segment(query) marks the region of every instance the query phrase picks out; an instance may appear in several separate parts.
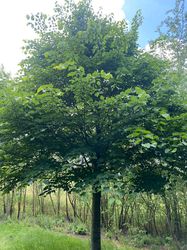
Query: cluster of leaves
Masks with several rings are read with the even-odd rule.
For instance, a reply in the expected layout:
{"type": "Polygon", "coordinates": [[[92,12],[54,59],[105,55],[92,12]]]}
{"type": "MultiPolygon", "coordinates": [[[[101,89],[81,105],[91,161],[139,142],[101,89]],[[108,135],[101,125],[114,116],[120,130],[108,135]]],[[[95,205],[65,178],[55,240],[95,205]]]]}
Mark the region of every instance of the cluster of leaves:
{"type": "Polygon", "coordinates": [[[66,190],[73,190],[80,191],[91,185],[99,187],[112,180],[116,181],[128,171],[132,171],[133,175],[132,179],[139,190],[151,191],[155,189],[161,189],[166,182],[169,174],[178,174],[185,175],[186,153],[186,103],[180,102],[181,92],[174,87],[181,81],[176,72],[169,73],[165,62],[139,50],[137,45],[138,29],[141,19],[139,12],[135,17],[129,30],[125,21],[117,22],[110,17],[103,17],[101,13],[94,14],[90,1],[82,1],[76,5],[68,0],[64,8],[56,4],[54,17],[48,17],[42,14],[28,16],[29,22],[40,37],[36,40],[28,41],[25,50],[28,56],[22,63],[22,71],[23,75],[18,85],[12,89],[1,107],[1,127],[0,131],[1,145],[0,159],[1,163],[1,185],[4,190],[10,189],[17,185],[23,185],[39,178],[43,179],[46,184],[45,192],[49,192],[55,187],[61,187],[66,190]],[[172,84],[167,80],[172,78],[172,84]]]}

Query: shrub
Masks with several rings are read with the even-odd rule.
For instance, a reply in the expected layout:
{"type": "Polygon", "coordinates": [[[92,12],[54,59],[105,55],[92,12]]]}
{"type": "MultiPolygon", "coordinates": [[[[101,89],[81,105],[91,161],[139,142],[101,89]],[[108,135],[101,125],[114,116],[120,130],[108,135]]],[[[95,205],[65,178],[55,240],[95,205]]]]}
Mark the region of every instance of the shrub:
{"type": "Polygon", "coordinates": [[[81,235],[86,235],[88,232],[87,228],[84,224],[79,222],[74,222],[76,223],[71,223],[69,226],[69,231],[76,234],[81,235]]]}

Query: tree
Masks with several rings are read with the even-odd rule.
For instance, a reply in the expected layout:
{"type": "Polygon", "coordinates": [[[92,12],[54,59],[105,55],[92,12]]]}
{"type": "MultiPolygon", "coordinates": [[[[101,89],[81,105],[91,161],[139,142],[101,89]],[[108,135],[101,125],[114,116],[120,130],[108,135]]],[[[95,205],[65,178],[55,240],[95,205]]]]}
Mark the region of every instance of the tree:
{"type": "MultiPolygon", "coordinates": [[[[158,57],[162,56],[163,58],[168,60],[169,64],[169,68],[167,75],[167,80],[168,84],[162,86],[165,88],[166,96],[174,91],[175,93],[179,92],[179,96],[175,99],[177,101],[170,107],[170,111],[174,115],[179,112],[180,113],[181,109],[180,105],[178,106],[179,103],[183,103],[183,107],[185,107],[187,100],[187,77],[186,79],[187,65],[187,10],[186,12],[187,2],[184,0],[176,0],[174,8],[168,11],[165,18],[162,22],[158,28],[159,38],[152,42],[152,53],[158,57]]],[[[186,115],[184,109],[183,117],[183,127],[185,127],[186,121],[186,115]]],[[[185,157],[183,165],[185,166],[185,158],[186,156],[184,152],[185,157]]]]}
{"type": "Polygon", "coordinates": [[[168,58],[171,59],[173,67],[179,71],[186,69],[187,51],[187,12],[186,10],[187,4],[186,0],[176,0],[175,2],[175,6],[172,10],[167,11],[165,20],[163,20],[158,28],[159,37],[153,43],[153,49],[157,48],[157,51],[159,47],[160,48],[159,50],[159,54],[168,59],[168,58]]]}
{"type": "Polygon", "coordinates": [[[0,134],[2,140],[1,167],[1,183],[4,190],[23,185],[41,177],[45,184],[44,192],[49,192],[57,187],[70,191],[81,192],[87,188],[91,188],[92,196],[92,250],[101,249],[100,223],[100,200],[103,187],[109,185],[109,181],[116,181],[128,171],[136,169],[145,170],[155,169],[163,175],[170,170],[177,170],[184,158],[174,143],[173,134],[174,130],[179,133],[174,136],[180,141],[186,140],[185,135],[184,118],[185,109],[182,104],[176,101],[179,96],[176,91],[172,91],[169,99],[167,93],[168,89],[162,86],[168,82],[164,77],[167,70],[166,63],[148,54],[138,50],[137,41],[138,33],[137,29],[141,21],[140,14],[136,15],[129,31],[125,22],[116,22],[110,17],[104,17],[101,13],[95,14],[92,9],[90,1],[82,1],[76,5],[69,0],[63,8],[56,3],[55,14],[52,18],[42,14],[28,17],[30,23],[38,34],[38,39],[27,42],[26,51],[29,55],[22,63],[23,75],[17,88],[13,88],[4,104],[4,108],[0,112],[2,124],[0,134]],[[177,148],[178,156],[173,163],[172,156],[167,154],[167,148],[172,155],[177,148]],[[175,102],[178,111],[172,113],[169,108],[173,106],[175,102]],[[177,126],[181,120],[181,125],[177,126]]]}
{"type": "Polygon", "coordinates": [[[181,96],[184,102],[186,100],[187,92],[187,80],[186,76],[187,68],[187,8],[186,10],[187,4],[186,0],[176,0],[175,7],[167,12],[165,20],[163,21],[158,29],[159,34],[159,38],[155,42],[156,46],[160,46],[161,52],[165,51],[166,55],[165,54],[166,58],[170,60],[171,66],[178,75],[178,83],[176,86],[181,93],[181,96]]]}

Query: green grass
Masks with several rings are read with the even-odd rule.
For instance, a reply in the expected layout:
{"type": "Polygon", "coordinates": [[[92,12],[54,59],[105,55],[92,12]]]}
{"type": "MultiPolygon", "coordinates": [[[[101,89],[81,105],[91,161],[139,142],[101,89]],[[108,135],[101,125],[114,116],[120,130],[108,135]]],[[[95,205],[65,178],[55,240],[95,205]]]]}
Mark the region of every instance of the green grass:
{"type": "MultiPolygon", "coordinates": [[[[71,236],[69,236],[43,229],[39,227],[35,226],[28,226],[21,223],[20,224],[16,223],[12,223],[8,222],[10,223],[5,223],[0,225],[0,250],[89,250],[90,244],[88,238],[81,239],[71,236]]],[[[115,246],[110,242],[105,241],[103,244],[102,250],[133,250],[134,248],[125,247],[119,248],[115,246]]]]}

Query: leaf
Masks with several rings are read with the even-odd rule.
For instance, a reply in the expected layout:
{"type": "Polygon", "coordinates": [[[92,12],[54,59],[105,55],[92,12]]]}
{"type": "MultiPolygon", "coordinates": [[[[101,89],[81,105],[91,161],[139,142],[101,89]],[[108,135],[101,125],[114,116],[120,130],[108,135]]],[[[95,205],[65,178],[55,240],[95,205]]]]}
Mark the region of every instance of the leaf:
{"type": "Polygon", "coordinates": [[[151,144],[149,143],[142,143],[142,146],[145,148],[150,148],[151,146],[151,144]]]}
{"type": "Polygon", "coordinates": [[[145,91],[139,87],[135,87],[136,92],[139,96],[140,95],[145,93],[145,91]]]}
{"type": "Polygon", "coordinates": [[[51,84],[45,84],[47,85],[43,85],[38,88],[36,93],[39,94],[41,92],[47,92],[45,91],[53,88],[53,85],[51,84]]]}
{"type": "Polygon", "coordinates": [[[137,145],[141,143],[143,141],[141,139],[137,139],[135,142],[135,145],[137,145]]]}
{"type": "Polygon", "coordinates": [[[54,69],[59,70],[63,70],[67,69],[68,66],[65,64],[61,63],[59,64],[55,66],[54,65],[54,69]]]}
{"type": "Polygon", "coordinates": [[[108,202],[110,206],[114,204],[115,202],[115,198],[111,197],[110,197],[108,201],[108,202]]]}
{"type": "Polygon", "coordinates": [[[55,66],[53,66],[54,69],[59,70],[65,70],[69,68],[71,70],[76,69],[75,62],[73,60],[69,60],[64,63],[61,63],[55,66]]]}
{"type": "Polygon", "coordinates": [[[170,120],[171,119],[170,115],[165,111],[167,110],[161,110],[160,113],[161,116],[167,120],[170,120]]]}
{"type": "Polygon", "coordinates": [[[170,152],[170,149],[168,148],[166,148],[165,151],[166,154],[170,152]]]}
{"type": "Polygon", "coordinates": [[[166,119],[166,120],[170,120],[171,118],[169,114],[167,113],[163,114],[160,115],[166,119]]]}
{"type": "Polygon", "coordinates": [[[177,152],[177,148],[175,148],[170,152],[173,153],[177,152]]]}

